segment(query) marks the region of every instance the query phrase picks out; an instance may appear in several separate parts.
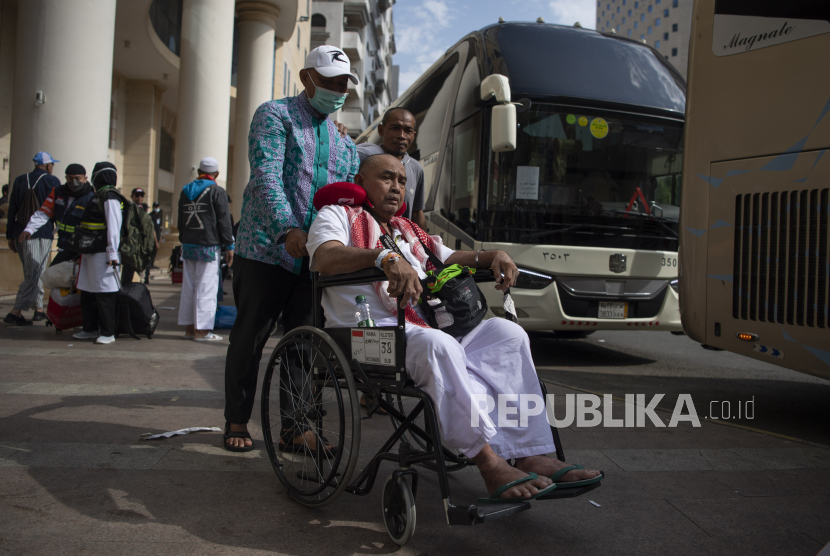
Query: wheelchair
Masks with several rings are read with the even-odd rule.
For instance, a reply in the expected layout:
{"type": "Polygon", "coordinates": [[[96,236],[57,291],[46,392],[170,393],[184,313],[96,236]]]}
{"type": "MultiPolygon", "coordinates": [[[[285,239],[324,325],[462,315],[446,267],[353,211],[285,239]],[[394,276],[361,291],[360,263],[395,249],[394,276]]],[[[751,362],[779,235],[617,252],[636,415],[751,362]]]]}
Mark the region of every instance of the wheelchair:
{"type": "MultiPolygon", "coordinates": [[[[436,412],[431,399],[408,378],[405,366],[406,348],[404,312],[398,311],[398,325],[373,328],[323,328],[322,292],[326,287],[365,284],[386,280],[385,275],[376,268],[353,273],[326,277],[313,273],[313,326],[298,327],[285,334],[271,355],[263,381],[261,400],[262,426],[266,449],[273,468],[290,497],[307,507],[320,507],[334,502],[343,492],[365,496],[373,489],[382,462],[391,462],[395,467],[383,484],[382,499],[383,522],[393,543],[404,545],[414,534],[416,522],[415,502],[418,489],[418,471],[412,466],[417,464],[436,472],[447,523],[451,526],[471,526],[531,509],[531,501],[524,500],[484,505],[455,505],[451,499],[448,473],[473,465],[472,461],[442,444],[436,412]],[[360,455],[362,393],[367,396],[366,410],[370,418],[380,407],[388,413],[392,426],[392,434],[368,461],[360,455]],[[293,442],[300,434],[304,440],[301,445],[293,442]],[[356,471],[359,459],[364,459],[360,472],[356,471]]],[[[568,498],[582,495],[600,486],[601,482],[579,487],[556,489],[538,500],[568,498]]],[[[558,459],[564,462],[564,454],[557,429],[551,426],[558,459]]],[[[492,270],[478,270],[475,275],[476,282],[494,281],[492,270]]],[[[540,380],[545,400],[547,390],[540,380]]]]}

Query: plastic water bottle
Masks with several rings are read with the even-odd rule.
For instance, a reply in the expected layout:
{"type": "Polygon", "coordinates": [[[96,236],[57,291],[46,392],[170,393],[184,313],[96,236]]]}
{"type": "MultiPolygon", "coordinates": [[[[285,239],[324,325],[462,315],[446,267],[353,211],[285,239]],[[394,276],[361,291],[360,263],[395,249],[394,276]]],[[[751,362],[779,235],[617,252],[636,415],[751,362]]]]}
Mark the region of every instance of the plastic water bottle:
{"type": "Polygon", "coordinates": [[[356,322],[358,327],[376,327],[375,321],[371,318],[370,307],[364,295],[359,295],[354,299],[356,300],[355,313],[356,322]]]}

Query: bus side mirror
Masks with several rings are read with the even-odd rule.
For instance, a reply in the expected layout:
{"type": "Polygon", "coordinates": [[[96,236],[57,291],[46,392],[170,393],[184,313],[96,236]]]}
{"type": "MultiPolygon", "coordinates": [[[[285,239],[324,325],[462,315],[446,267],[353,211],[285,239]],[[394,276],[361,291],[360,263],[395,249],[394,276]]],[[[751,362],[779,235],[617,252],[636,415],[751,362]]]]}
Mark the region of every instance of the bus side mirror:
{"type": "Polygon", "coordinates": [[[492,108],[491,131],[491,143],[493,152],[509,152],[516,150],[516,131],[517,127],[516,116],[516,106],[511,103],[507,104],[497,105],[492,108]]]}

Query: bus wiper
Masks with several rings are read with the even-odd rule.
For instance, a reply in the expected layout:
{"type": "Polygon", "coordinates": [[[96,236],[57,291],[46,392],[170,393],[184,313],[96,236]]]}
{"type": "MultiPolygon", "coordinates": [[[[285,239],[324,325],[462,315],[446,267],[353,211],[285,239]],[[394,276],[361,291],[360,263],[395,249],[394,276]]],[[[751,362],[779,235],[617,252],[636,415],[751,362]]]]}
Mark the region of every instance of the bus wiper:
{"type": "Polygon", "coordinates": [[[581,229],[590,228],[612,230],[629,229],[624,226],[609,226],[593,224],[580,224],[570,227],[552,230],[548,230],[531,234],[524,234],[519,237],[519,242],[523,243],[529,240],[560,233],[564,233],[581,229]]]}
{"type": "Polygon", "coordinates": [[[654,222],[663,229],[675,237],[679,234],[661,221],[666,220],[672,222],[676,222],[676,221],[663,217],[658,217],[652,214],[644,214],[637,212],[629,212],[621,210],[617,210],[603,209],[603,212],[618,214],[643,218],[654,222]]]}

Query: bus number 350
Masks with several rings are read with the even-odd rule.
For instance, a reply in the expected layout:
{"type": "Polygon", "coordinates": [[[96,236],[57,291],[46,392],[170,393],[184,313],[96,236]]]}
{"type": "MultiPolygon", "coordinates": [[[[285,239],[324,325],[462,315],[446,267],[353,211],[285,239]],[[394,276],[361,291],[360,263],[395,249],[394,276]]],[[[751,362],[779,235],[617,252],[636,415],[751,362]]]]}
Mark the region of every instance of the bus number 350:
{"type": "Polygon", "coordinates": [[[668,258],[664,257],[663,259],[662,257],[662,266],[667,267],[677,267],[677,258],[668,258]]]}

